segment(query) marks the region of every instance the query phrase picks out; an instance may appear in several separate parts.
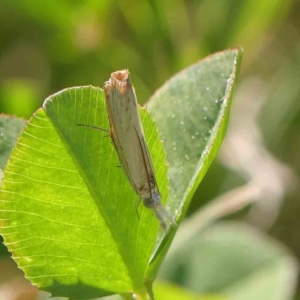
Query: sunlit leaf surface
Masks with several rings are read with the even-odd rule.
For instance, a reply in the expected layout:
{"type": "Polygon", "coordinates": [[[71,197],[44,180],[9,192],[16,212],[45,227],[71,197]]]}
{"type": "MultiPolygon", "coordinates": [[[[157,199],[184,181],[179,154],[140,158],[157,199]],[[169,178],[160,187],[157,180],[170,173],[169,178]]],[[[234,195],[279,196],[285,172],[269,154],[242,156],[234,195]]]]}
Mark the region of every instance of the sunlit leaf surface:
{"type": "MultiPolygon", "coordinates": [[[[80,87],[65,90],[48,98],[41,109],[32,117],[17,143],[7,166],[0,203],[1,215],[1,232],[4,237],[6,245],[21,269],[25,272],[27,278],[42,289],[46,289],[55,295],[83,298],[100,296],[114,292],[136,291],[142,293],[143,287],[143,276],[151,254],[159,228],[159,223],[149,209],[139,206],[140,221],[137,215],[136,206],[139,200],[125,177],[110,139],[107,133],[77,126],[78,123],[94,125],[109,129],[103,93],[102,89],[91,87],[80,87]]],[[[145,111],[141,111],[146,136],[153,159],[158,181],[162,195],[166,200],[167,192],[166,166],[164,162],[164,152],[153,123],[145,111]]]]}

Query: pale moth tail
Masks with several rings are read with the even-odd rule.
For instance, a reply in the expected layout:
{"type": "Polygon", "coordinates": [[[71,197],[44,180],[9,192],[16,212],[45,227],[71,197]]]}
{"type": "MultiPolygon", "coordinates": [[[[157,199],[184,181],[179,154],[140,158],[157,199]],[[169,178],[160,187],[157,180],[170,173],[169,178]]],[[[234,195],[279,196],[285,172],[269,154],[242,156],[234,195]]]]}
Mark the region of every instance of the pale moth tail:
{"type": "Polygon", "coordinates": [[[177,227],[177,224],[175,220],[168,210],[161,204],[157,205],[153,209],[153,211],[156,216],[159,220],[162,228],[165,230],[167,229],[167,224],[171,224],[172,226],[177,227]]]}

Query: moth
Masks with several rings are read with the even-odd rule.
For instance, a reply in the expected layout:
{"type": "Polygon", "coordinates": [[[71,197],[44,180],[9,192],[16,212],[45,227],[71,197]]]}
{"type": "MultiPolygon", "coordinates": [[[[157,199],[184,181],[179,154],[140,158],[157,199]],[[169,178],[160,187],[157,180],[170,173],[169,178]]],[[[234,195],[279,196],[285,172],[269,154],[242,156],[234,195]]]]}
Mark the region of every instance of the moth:
{"type": "MultiPolygon", "coordinates": [[[[167,230],[167,222],[173,225],[177,225],[175,221],[167,209],[161,204],[161,195],[156,181],[154,169],[152,161],[145,138],[138,110],[138,104],[134,88],[130,81],[128,70],[122,70],[112,73],[110,78],[104,85],[104,89],[108,116],[110,127],[110,135],[114,146],[125,174],[134,190],[140,197],[145,207],[151,209],[160,222],[162,228],[167,230]]],[[[105,131],[108,131],[98,127],[89,125],[79,124],[77,125],[105,131]]]]}
{"type": "Polygon", "coordinates": [[[145,207],[152,209],[153,213],[159,220],[162,228],[167,229],[167,222],[176,225],[175,221],[168,211],[161,203],[161,195],[156,180],[152,161],[145,138],[138,110],[138,104],[134,88],[130,81],[128,70],[123,70],[112,73],[110,78],[104,85],[106,104],[110,127],[110,134],[121,164],[126,175],[132,187],[141,198],[145,207]]]}

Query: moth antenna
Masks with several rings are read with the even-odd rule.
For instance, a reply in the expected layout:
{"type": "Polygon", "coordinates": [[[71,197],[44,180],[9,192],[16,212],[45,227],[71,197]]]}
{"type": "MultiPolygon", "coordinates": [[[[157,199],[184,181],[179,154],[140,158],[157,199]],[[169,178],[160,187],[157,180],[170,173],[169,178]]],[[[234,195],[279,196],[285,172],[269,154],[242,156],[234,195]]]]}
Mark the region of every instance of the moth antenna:
{"type": "Polygon", "coordinates": [[[77,126],[79,126],[83,127],[97,130],[105,132],[110,132],[109,130],[99,127],[91,125],[81,124],[77,124],[77,126]]]}

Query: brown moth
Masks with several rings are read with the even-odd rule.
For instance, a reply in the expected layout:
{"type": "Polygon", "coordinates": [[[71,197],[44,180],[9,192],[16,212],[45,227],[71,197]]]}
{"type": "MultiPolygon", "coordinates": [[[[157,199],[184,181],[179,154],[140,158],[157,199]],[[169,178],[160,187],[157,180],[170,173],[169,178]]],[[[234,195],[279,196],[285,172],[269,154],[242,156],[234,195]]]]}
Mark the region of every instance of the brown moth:
{"type": "MultiPolygon", "coordinates": [[[[145,207],[150,208],[159,220],[162,228],[167,230],[167,223],[177,226],[175,221],[167,209],[161,204],[161,195],[156,180],[152,160],[146,142],[138,111],[138,105],[134,88],[129,79],[129,70],[123,70],[112,73],[110,78],[104,85],[106,104],[110,127],[110,135],[124,171],[132,187],[141,198],[145,207]]],[[[108,130],[100,128],[96,126],[81,124],[76,125],[108,132],[108,130]]]]}

